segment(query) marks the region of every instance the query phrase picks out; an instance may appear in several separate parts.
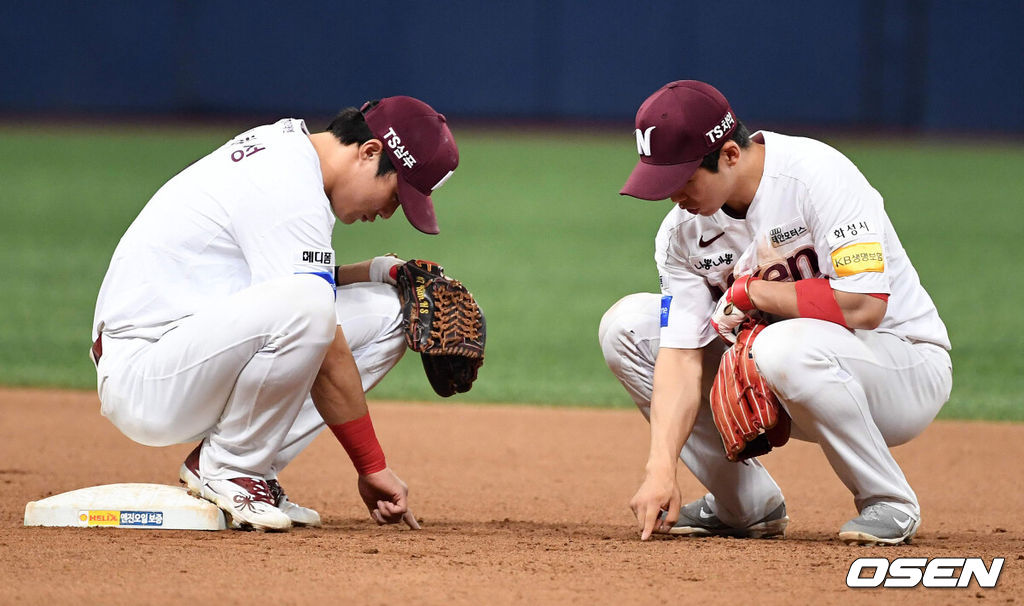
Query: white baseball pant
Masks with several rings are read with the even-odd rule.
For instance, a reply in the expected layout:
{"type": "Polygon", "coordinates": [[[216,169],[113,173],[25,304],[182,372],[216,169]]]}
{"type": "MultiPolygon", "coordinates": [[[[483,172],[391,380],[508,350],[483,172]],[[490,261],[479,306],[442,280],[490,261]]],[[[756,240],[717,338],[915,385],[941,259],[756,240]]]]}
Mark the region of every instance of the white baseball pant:
{"type": "MultiPolygon", "coordinates": [[[[939,346],[925,343],[910,343],[892,334],[861,330],[851,332],[835,324],[813,319],[795,319],[779,322],[765,329],[754,343],[753,352],[758,369],[774,389],[793,421],[792,438],[819,443],[834,471],[852,493],[858,511],[875,502],[887,502],[920,520],[918,500],[888,448],[916,437],[929,425],[949,396],[952,382],[950,355],[939,346]]],[[[709,503],[723,523],[742,528],[764,517],[782,502],[782,492],[759,462],[730,463],[725,457],[721,439],[713,422],[708,399],[723,347],[717,341],[706,347],[701,404],[694,430],[679,456],[710,493],[709,503]]],[[[660,339],[660,294],[640,293],[624,297],[605,313],[598,332],[606,362],[648,420],[653,382],[653,372],[660,339]]]]}
{"type": "Polygon", "coordinates": [[[310,388],[339,323],[343,328],[360,370],[364,387],[375,385],[403,354],[398,301],[393,287],[381,284],[361,284],[338,288],[337,298],[328,283],[316,275],[300,274],[256,284],[175,323],[158,341],[103,335],[103,354],[97,367],[101,412],[126,436],[144,445],[163,446],[205,439],[199,469],[205,480],[228,479],[242,475],[272,478],[311,441],[323,424],[309,397],[310,388]]]}

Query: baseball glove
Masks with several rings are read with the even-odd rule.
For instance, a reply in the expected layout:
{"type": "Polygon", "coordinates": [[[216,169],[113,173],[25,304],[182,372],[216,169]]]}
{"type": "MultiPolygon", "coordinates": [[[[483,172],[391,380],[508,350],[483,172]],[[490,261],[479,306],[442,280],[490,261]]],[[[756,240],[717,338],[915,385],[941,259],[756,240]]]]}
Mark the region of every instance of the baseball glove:
{"type": "Polygon", "coordinates": [[[750,349],[756,337],[766,325],[752,319],[741,326],[736,343],[724,353],[711,391],[711,404],[714,421],[723,441],[727,458],[731,461],[740,461],[768,453],[774,447],[781,447],[788,441],[790,432],[790,419],[763,377],[758,373],[750,349]]]}
{"type": "Polygon", "coordinates": [[[483,365],[486,330],[484,315],[472,295],[462,283],[445,275],[442,267],[429,261],[411,260],[396,267],[395,279],[402,308],[403,326],[408,347],[421,354],[424,370],[434,391],[443,397],[468,391],[477,377],[479,368],[483,365]]]}

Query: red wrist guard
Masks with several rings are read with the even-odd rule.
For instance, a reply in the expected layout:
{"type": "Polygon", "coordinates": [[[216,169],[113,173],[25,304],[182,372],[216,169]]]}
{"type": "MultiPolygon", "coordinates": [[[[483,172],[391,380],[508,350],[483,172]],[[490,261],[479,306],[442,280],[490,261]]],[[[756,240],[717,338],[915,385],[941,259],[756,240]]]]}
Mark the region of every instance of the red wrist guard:
{"type": "Polygon", "coordinates": [[[385,469],[387,465],[383,451],[377,439],[369,413],[360,418],[340,424],[328,426],[345,449],[360,476],[364,476],[385,469]]]}
{"type": "Polygon", "coordinates": [[[828,279],[823,278],[799,280],[795,282],[799,317],[818,319],[835,323],[848,329],[844,315],[836,300],[828,279]]]}
{"type": "Polygon", "coordinates": [[[749,293],[749,286],[750,282],[761,279],[748,274],[737,279],[729,289],[731,293],[729,301],[737,308],[744,312],[748,312],[752,311],[756,308],[751,299],[749,293]]]}

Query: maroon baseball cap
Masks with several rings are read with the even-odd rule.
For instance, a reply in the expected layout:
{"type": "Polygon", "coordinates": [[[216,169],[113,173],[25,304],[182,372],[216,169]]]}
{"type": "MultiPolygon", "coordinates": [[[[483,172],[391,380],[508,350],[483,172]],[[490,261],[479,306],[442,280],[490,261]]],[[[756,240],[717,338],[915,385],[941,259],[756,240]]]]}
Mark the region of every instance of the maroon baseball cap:
{"type": "Polygon", "coordinates": [[[705,156],[719,148],[727,141],[735,129],[737,121],[726,98],[711,85],[695,80],[683,80],[668,83],[645,100],[638,110],[635,121],[637,147],[640,158],[619,194],[647,200],[664,200],[682,188],[697,169],[705,156]]]}
{"type": "Polygon", "coordinates": [[[372,134],[382,142],[397,172],[398,182],[398,199],[409,222],[420,231],[429,234],[439,234],[439,228],[430,194],[446,182],[458,165],[459,158],[457,146],[444,117],[422,101],[408,96],[382,98],[373,108],[364,103],[362,111],[372,134]]]}

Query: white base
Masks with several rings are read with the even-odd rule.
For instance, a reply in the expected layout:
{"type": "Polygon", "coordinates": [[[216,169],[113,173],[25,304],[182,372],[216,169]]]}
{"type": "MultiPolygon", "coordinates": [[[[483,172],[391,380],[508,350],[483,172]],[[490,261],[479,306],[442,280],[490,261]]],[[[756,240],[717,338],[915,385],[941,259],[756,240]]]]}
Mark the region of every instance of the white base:
{"type": "Polygon", "coordinates": [[[189,495],[185,488],[158,484],[122,483],[97,486],[71,491],[28,503],[25,509],[24,525],[29,526],[141,528],[150,529],[224,530],[226,526],[223,512],[212,503],[189,495]]]}

